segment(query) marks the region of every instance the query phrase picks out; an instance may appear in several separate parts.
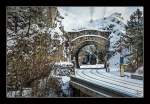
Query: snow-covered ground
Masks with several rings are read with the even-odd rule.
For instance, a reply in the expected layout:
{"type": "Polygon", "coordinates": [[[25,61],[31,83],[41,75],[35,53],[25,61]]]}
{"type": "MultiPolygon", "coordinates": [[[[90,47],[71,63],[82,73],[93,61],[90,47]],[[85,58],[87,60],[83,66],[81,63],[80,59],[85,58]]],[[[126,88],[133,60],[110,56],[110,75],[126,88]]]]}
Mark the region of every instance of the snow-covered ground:
{"type": "Polygon", "coordinates": [[[80,68],[104,68],[104,64],[97,64],[95,65],[81,65],[80,68]]]}
{"type": "Polygon", "coordinates": [[[101,70],[95,69],[91,69],[83,70],[85,69],[80,70],[76,69],[76,72],[75,77],[76,77],[89,82],[100,85],[101,86],[112,89],[112,90],[124,93],[134,97],[143,97],[143,81],[139,80],[131,79],[128,77],[121,77],[116,74],[117,73],[112,74],[111,72],[109,73],[105,72],[105,70],[99,69],[101,70]]]}
{"type": "MultiPolygon", "coordinates": [[[[103,69],[103,71],[106,71],[106,69],[103,69],[104,68],[104,64],[96,64],[96,65],[82,65],[80,66],[81,69],[89,69],[92,68],[91,70],[94,70],[94,69],[103,69]]],[[[120,68],[119,68],[119,63],[116,66],[115,61],[114,64],[110,65],[109,68],[110,68],[110,72],[108,72],[116,76],[120,76],[120,68]]],[[[124,72],[125,77],[124,78],[130,78],[132,81],[131,76],[132,74],[143,75],[143,66],[139,68],[135,73],[124,72]],[[138,73],[140,71],[140,74],[138,73]]],[[[136,80],[136,79],[134,81],[136,80]]],[[[113,58],[112,58],[113,59],[113,58]]],[[[115,59],[114,60],[115,60],[115,59]]],[[[111,60],[112,61],[112,60],[111,60]]],[[[113,63],[113,62],[112,63],[113,63]]]]}

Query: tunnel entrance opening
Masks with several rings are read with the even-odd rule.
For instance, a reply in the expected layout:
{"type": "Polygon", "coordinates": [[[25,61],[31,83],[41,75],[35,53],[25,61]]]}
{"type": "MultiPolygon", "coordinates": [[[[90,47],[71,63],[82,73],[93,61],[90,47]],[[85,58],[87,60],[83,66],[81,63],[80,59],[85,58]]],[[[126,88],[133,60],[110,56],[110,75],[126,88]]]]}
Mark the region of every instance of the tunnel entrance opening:
{"type": "Polygon", "coordinates": [[[102,51],[98,49],[97,45],[88,45],[84,46],[79,52],[78,57],[79,64],[80,66],[83,65],[91,65],[100,64],[104,64],[104,56],[102,52],[100,52],[102,51]]]}
{"type": "Polygon", "coordinates": [[[98,43],[94,41],[86,41],[82,43],[83,44],[79,46],[76,50],[75,54],[74,54],[76,66],[76,68],[80,68],[80,66],[84,64],[85,65],[90,65],[101,64],[105,64],[106,59],[105,61],[106,52],[104,51],[106,51],[105,47],[101,44],[98,43]],[[89,48],[90,46],[91,50],[92,51],[87,50],[87,46],[89,48]]]}

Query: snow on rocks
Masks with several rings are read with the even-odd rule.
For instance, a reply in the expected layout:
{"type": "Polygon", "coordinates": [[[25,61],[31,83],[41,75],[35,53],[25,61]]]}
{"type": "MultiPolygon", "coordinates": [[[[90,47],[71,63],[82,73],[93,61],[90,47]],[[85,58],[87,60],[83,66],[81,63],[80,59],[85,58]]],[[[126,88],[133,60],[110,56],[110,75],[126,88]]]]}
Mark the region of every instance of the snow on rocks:
{"type": "MultiPolygon", "coordinates": [[[[31,95],[32,89],[30,88],[23,88],[22,95],[22,97],[31,97],[31,95]]],[[[20,97],[19,93],[20,95],[20,91],[18,90],[16,91],[8,91],[7,93],[7,97],[20,97]]]]}
{"type": "Polygon", "coordinates": [[[61,81],[60,85],[61,83],[61,89],[64,94],[68,95],[69,94],[68,90],[69,88],[69,84],[70,78],[71,77],[67,76],[70,71],[68,68],[73,66],[73,64],[69,62],[56,62],[54,66],[55,66],[56,69],[55,69],[53,73],[53,77],[58,78],[61,80],[60,83],[61,81]]]}
{"type": "Polygon", "coordinates": [[[56,62],[55,65],[59,65],[65,67],[69,66],[73,66],[73,63],[69,62],[63,62],[59,61],[61,62],[56,62]]]}

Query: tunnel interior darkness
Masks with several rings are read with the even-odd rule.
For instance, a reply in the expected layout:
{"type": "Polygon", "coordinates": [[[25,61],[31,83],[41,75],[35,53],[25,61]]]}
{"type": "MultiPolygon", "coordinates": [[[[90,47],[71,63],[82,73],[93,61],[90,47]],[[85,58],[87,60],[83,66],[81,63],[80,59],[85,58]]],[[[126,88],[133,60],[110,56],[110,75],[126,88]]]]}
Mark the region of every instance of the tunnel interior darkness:
{"type": "MultiPolygon", "coordinates": [[[[76,68],[80,68],[79,61],[79,54],[82,49],[86,46],[91,45],[95,45],[95,47],[99,48],[98,45],[100,43],[93,41],[86,41],[82,43],[83,44],[79,46],[76,50],[74,55],[75,59],[76,68]]],[[[105,47],[105,46],[104,45],[104,47],[105,47]]]]}

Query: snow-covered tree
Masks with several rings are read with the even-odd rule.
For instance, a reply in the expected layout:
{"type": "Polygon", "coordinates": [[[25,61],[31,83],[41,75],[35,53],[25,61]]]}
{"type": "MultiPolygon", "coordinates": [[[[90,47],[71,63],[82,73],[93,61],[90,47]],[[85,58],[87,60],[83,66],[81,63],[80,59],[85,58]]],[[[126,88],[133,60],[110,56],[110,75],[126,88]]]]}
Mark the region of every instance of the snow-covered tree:
{"type": "Polygon", "coordinates": [[[124,56],[126,59],[127,57],[128,63],[132,66],[130,66],[132,70],[136,70],[138,68],[139,64],[142,64],[143,62],[143,46],[144,30],[144,20],[142,10],[141,12],[138,8],[130,17],[130,19],[131,20],[127,21],[127,25],[125,26],[126,32],[122,33],[119,33],[119,38],[121,38],[117,41],[116,42],[114,47],[116,51],[117,52],[118,52],[124,56]],[[127,54],[123,54],[123,51],[127,50],[126,51],[128,50],[127,54]]]}
{"type": "Polygon", "coordinates": [[[131,57],[131,61],[136,60],[136,65],[137,65],[136,69],[137,67],[138,69],[139,65],[143,64],[143,52],[144,42],[143,44],[144,40],[144,19],[143,12],[138,9],[130,16],[130,20],[127,22],[126,33],[126,34],[128,37],[125,42],[127,44],[129,44],[130,50],[134,53],[136,53],[132,56],[134,57],[131,57]]]}

